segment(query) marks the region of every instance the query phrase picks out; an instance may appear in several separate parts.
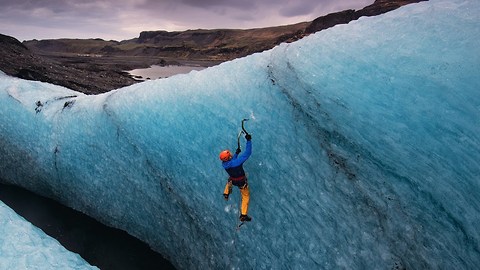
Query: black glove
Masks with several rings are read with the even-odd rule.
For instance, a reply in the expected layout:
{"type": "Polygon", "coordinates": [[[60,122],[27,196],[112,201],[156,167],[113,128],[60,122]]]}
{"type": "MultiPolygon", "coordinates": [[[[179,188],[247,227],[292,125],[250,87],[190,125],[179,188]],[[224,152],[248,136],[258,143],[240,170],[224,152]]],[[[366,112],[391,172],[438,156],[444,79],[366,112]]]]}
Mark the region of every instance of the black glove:
{"type": "Polygon", "coordinates": [[[241,151],[240,147],[239,149],[238,147],[235,153],[238,155],[241,151]]]}
{"type": "Polygon", "coordinates": [[[250,134],[246,134],[245,137],[247,141],[250,141],[251,139],[251,135],[250,134]]]}
{"type": "Polygon", "coordinates": [[[229,194],[223,194],[225,200],[228,201],[229,197],[229,194]]]}

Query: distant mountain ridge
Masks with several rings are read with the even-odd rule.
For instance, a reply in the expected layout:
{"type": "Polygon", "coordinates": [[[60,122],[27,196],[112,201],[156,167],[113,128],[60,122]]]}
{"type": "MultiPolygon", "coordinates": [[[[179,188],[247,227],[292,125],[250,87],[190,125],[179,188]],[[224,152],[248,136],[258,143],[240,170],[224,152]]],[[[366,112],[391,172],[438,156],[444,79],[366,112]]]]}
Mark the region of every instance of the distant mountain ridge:
{"type": "Polygon", "coordinates": [[[165,31],[147,31],[141,32],[138,38],[120,41],[107,41],[99,39],[68,39],[36,40],[24,41],[23,44],[35,52],[43,55],[56,54],[92,54],[106,56],[151,56],[181,60],[216,61],[226,61],[269,49],[283,42],[289,42],[297,40],[303,37],[306,28],[310,23],[305,22],[293,25],[243,30],[233,29],[217,29],[209,30],[201,29],[171,32],[165,31]]]}
{"type": "Polygon", "coordinates": [[[312,33],[320,31],[338,24],[344,24],[364,16],[373,16],[381,14],[407,4],[426,0],[377,0],[372,4],[360,10],[347,10],[322,16],[310,22],[304,22],[290,25],[242,30],[238,29],[218,29],[208,30],[202,29],[170,32],[166,31],[147,31],[141,32],[138,38],[121,41],[106,41],[99,39],[76,39],[38,40],[24,41],[25,45],[34,51],[42,54],[59,53],[93,54],[113,56],[117,55],[126,56],[151,56],[168,58],[211,61],[226,61],[269,49],[283,42],[292,42],[312,33]]]}
{"type": "Polygon", "coordinates": [[[171,32],[165,31],[147,31],[141,32],[138,38],[120,41],[97,39],[64,39],[32,40],[21,43],[14,38],[0,35],[0,56],[2,60],[0,64],[0,69],[9,75],[26,79],[47,82],[67,87],[74,90],[89,94],[97,94],[133,84],[137,82],[124,71],[153,65],[182,64],[193,62],[205,66],[209,66],[273,48],[283,42],[293,42],[308,35],[339,24],[344,24],[364,16],[375,16],[392,10],[407,4],[420,2],[425,0],[376,0],[373,4],[357,11],[351,9],[322,16],[310,22],[303,22],[290,25],[242,30],[238,29],[217,29],[209,30],[201,29],[171,32]]]}

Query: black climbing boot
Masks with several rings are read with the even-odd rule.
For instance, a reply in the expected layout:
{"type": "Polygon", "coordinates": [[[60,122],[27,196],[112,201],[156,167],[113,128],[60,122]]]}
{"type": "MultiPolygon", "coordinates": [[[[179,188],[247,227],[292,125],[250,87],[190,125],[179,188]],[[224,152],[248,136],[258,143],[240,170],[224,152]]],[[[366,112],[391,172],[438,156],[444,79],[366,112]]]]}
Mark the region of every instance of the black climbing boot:
{"type": "Polygon", "coordinates": [[[240,221],[242,222],[246,222],[251,221],[251,217],[250,217],[247,215],[241,215],[240,217],[240,221]]]}

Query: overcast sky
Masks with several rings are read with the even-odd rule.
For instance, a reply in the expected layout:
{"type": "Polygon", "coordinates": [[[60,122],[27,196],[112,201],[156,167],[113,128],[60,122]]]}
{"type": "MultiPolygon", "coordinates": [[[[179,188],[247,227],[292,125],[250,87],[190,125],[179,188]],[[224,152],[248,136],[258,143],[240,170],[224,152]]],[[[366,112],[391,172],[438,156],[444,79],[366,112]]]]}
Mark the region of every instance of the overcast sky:
{"type": "Polygon", "coordinates": [[[0,33],[14,37],[20,40],[60,38],[101,38],[107,40],[123,40],[137,37],[141,31],[154,30],[180,31],[190,29],[216,29],[220,28],[239,29],[244,29],[283,25],[312,20],[326,14],[347,9],[360,9],[374,2],[374,0],[0,0],[0,33]]]}

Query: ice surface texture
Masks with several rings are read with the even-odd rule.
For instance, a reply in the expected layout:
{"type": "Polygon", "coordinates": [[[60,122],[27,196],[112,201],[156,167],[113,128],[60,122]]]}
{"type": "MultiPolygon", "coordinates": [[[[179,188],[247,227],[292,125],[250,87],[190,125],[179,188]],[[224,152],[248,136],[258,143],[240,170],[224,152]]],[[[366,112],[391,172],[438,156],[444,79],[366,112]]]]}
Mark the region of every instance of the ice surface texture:
{"type": "Polygon", "coordinates": [[[97,96],[88,96],[56,86],[1,76],[0,82],[1,178],[56,199],[113,226],[123,229],[147,242],[180,269],[438,269],[474,269],[480,265],[480,163],[480,14],[480,2],[436,0],[407,6],[386,14],[334,27],[290,44],[198,72],[138,84],[97,96]],[[254,220],[237,231],[239,193],[235,189],[230,202],[224,203],[222,194],[226,178],[217,154],[226,147],[234,150],[241,118],[252,118],[246,125],[253,136],[253,154],[245,164],[251,190],[250,213],[254,220]]]}
{"type": "Polygon", "coordinates": [[[0,269],[7,269],[11,270],[18,269],[57,269],[61,270],[72,269],[99,269],[91,266],[78,255],[71,252],[62,247],[59,242],[53,239],[18,215],[11,209],[2,202],[0,202],[0,269]]]}

